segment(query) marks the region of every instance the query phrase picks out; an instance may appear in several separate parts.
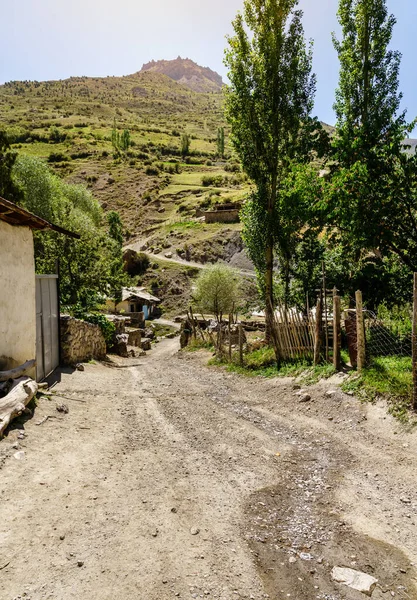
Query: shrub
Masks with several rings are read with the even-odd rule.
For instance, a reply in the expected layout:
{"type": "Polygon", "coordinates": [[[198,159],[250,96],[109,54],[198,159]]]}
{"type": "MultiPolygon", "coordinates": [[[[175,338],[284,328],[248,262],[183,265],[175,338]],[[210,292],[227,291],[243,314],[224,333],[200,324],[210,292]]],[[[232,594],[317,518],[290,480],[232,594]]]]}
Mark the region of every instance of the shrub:
{"type": "Polygon", "coordinates": [[[153,176],[159,175],[159,170],[157,166],[155,165],[151,165],[147,167],[145,171],[146,175],[153,176]]]}
{"type": "Polygon", "coordinates": [[[53,162],[60,162],[68,160],[68,158],[65,154],[58,152],[54,152],[50,154],[48,158],[48,162],[52,163],[53,162]]]}
{"type": "Polygon", "coordinates": [[[224,180],[223,176],[219,175],[206,175],[202,177],[202,185],[205,187],[213,187],[220,186],[223,184],[224,180]]]}

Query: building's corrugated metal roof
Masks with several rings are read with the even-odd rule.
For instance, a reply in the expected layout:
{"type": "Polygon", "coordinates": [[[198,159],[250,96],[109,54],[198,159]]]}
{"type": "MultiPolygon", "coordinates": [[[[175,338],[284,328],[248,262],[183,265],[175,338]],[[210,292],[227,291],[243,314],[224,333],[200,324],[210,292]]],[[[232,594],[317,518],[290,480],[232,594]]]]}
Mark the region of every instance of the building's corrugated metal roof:
{"type": "Polygon", "coordinates": [[[64,229],[49,222],[35,215],[13,203],[0,197],[0,220],[1,220],[11,225],[18,226],[25,226],[31,229],[41,230],[50,229],[71,237],[78,239],[80,239],[79,235],[64,229]]]}
{"type": "Polygon", "coordinates": [[[147,292],[145,288],[141,287],[131,287],[127,288],[122,288],[122,301],[128,300],[132,298],[136,298],[142,300],[158,303],[156,302],[161,302],[161,300],[147,292]]]}

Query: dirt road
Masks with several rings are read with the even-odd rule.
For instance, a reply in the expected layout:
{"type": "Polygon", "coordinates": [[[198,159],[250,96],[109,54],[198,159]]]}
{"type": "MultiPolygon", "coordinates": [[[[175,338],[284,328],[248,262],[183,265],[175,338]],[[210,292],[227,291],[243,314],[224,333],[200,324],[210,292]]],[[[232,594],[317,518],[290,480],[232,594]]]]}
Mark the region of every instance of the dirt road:
{"type": "Polygon", "coordinates": [[[332,566],[350,567],[374,575],[379,581],[372,600],[394,598],[417,600],[416,570],[412,564],[417,558],[417,435],[405,431],[387,416],[383,406],[366,406],[340,392],[328,398],[324,391],[335,388],[335,381],[311,387],[312,402],[298,403],[291,379],[262,380],[246,379],[205,366],[207,355],[177,352],[177,339],[160,343],[146,358],[122,360],[112,366],[86,364],[85,371],[64,375],[55,389],[60,398],[41,399],[33,417],[0,442],[0,598],[35,600],[160,600],[182,598],[304,600],[363,600],[366,596],[331,580],[332,566]],[[60,415],[55,408],[57,402],[66,402],[70,414],[60,415]],[[47,415],[55,417],[37,425],[47,415]]]}

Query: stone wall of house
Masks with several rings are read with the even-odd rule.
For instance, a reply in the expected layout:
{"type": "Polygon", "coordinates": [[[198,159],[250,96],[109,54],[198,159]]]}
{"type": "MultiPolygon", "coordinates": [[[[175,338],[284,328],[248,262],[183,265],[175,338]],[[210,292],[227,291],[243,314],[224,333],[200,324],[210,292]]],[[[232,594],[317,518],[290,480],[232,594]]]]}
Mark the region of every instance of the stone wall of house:
{"type": "Polygon", "coordinates": [[[106,355],[106,343],[102,332],[99,326],[67,316],[61,316],[60,324],[61,338],[61,360],[63,365],[71,365],[92,359],[103,360],[106,355]]]}
{"type": "Polygon", "coordinates": [[[232,209],[229,210],[208,211],[204,213],[206,223],[234,223],[239,222],[239,209],[232,209]]]}

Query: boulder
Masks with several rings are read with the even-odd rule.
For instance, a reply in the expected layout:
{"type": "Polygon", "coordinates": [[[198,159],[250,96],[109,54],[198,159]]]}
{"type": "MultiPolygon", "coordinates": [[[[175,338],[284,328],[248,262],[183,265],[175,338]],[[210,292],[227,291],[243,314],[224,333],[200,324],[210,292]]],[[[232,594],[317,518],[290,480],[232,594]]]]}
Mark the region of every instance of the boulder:
{"type": "Polygon", "coordinates": [[[347,586],[364,594],[371,597],[378,580],[367,574],[352,569],[339,567],[334,567],[332,571],[332,579],[337,582],[347,586]]]}
{"type": "Polygon", "coordinates": [[[117,355],[127,358],[129,355],[127,345],[128,347],[128,341],[129,337],[128,334],[124,333],[123,334],[119,334],[115,336],[114,350],[117,355]]]}
{"type": "Polygon", "coordinates": [[[151,340],[148,338],[143,338],[141,341],[141,349],[145,351],[151,350],[151,340]]]}

